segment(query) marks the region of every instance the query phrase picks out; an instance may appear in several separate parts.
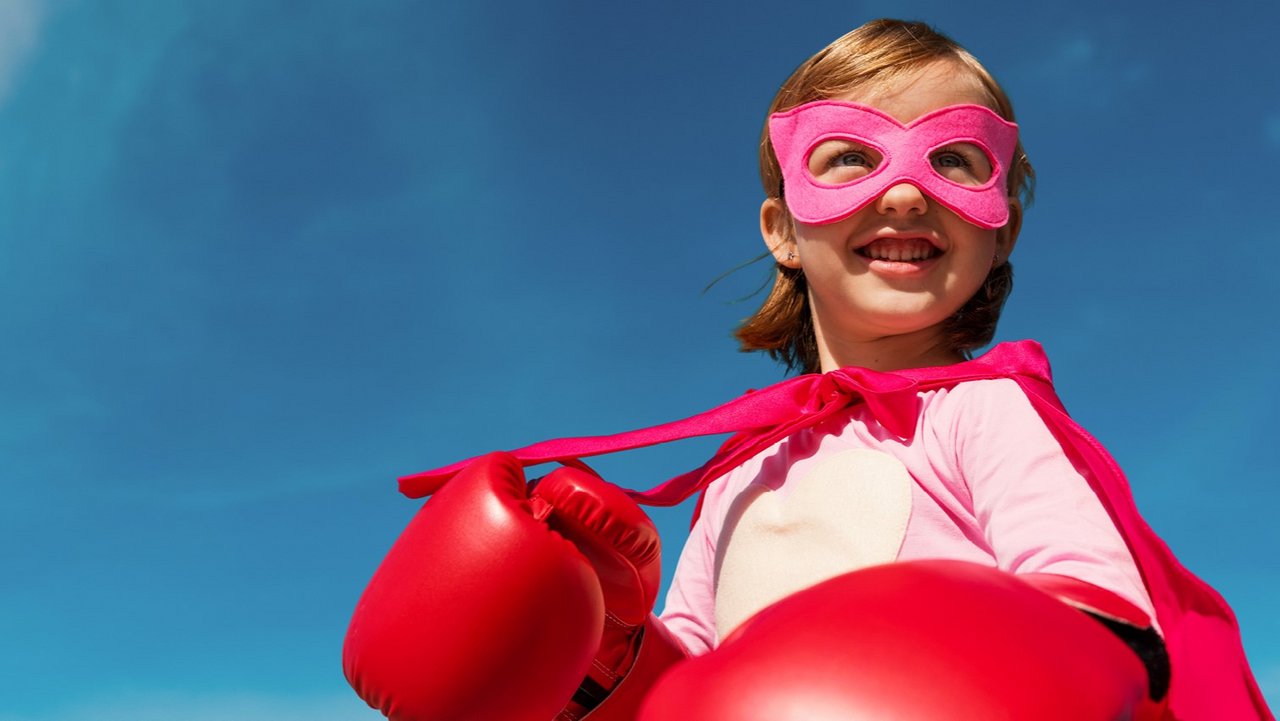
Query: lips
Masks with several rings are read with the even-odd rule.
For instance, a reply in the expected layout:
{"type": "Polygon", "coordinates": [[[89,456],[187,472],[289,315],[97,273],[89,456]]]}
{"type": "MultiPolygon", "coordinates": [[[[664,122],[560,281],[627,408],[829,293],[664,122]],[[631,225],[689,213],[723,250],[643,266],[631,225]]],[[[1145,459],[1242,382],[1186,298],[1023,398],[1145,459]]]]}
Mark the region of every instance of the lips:
{"type": "Polygon", "coordinates": [[[868,259],[895,262],[917,262],[930,259],[941,254],[941,250],[924,238],[912,237],[880,237],[857,249],[856,253],[868,259]]]}

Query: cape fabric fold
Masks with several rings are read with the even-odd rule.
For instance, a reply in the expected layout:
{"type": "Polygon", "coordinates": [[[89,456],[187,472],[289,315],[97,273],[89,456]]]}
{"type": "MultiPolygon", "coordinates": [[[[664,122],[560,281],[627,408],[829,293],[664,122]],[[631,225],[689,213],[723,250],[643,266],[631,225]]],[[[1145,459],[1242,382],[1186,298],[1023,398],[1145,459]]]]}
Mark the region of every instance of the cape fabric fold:
{"type": "MultiPolygon", "coordinates": [[[[1123,472],[1102,445],[1069,417],[1053,388],[1048,360],[1037,342],[1001,343],[979,358],[954,365],[883,373],[860,368],[844,368],[825,374],[806,374],[747,394],[714,409],[683,420],[618,434],[546,441],[510,452],[525,466],[552,461],[578,465],[582,458],[697,436],[735,432],[706,464],[646,491],[628,491],[639,504],[671,506],[704,489],[712,481],[791,434],[814,425],[855,404],[865,403],[878,422],[890,432],[909,440],[916,426],[919,391],[950,387],[968,380],[1009,378],[1017,382],[1066,453],[1085,476],[1129,546],[1153,602],[1168,648],[1172,669],[1169,710],[1173,721],[1275,721],[1247,664],[1234,614],[1218,593],[1185,568],[1139,515],[1123,472]]],[[[469,459],[443,468],[400,478],[401,491],[412,498],[430,495],[473,460],[469,459]]]]}

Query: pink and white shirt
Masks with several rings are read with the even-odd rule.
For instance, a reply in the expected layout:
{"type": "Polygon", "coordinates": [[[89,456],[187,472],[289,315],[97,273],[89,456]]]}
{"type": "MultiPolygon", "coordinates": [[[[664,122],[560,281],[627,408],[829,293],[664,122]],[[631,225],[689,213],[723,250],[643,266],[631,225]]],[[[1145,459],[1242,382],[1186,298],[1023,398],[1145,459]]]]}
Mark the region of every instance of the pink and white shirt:
{"type": "Polygon", "coordinates": [[[1016,573],[1044,572],[1071,576],[1112,591],[1154,616],[1154,609],[1128,548],[1081,472],[1074,467],[1017,384],[1009,378],[965,381],[950,389],[921,391],[916,432],[908,442],[883,429],[864,403],[780,441],[711,484],[676,570],[661,619],[693,653],[705,653],[749,615],[796,590],[857,568],[901,560],[940,558],[971,561],[1016,573]]]}

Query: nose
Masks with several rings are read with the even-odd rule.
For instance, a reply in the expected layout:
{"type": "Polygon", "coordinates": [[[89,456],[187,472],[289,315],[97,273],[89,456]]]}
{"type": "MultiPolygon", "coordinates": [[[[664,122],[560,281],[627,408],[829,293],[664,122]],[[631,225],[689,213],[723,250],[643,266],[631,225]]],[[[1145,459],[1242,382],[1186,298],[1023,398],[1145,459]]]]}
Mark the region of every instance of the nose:
{"type": "Polygon", "coordinates": [[[889,187],[876,201],[876,207],[881,214],[909,214],[913,211],[917,214],[924,214],[928,208],[925,196],[917,186],[908,182],[902,182],[889,187]]]}

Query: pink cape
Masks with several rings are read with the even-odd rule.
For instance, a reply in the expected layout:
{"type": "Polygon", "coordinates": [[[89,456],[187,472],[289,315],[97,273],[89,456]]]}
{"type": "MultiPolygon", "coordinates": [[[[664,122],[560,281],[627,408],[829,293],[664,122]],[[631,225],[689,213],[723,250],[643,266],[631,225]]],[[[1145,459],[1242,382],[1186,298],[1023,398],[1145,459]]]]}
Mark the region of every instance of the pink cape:
{"type": "MultiPolygon", "coordinates": [[[[1048,360],[1039,344],[1030,340],[999,344],[982,357],[955,365],[882,373],[854,367],[795,377],[683,420],[621,434],[552,440],[511,452],[526,466],[552,461],[578,466],[581,458],[696,436],[735,432],[706,464],[649,490],[629,493],[640,503],[661,506],[676,505],[741,463],[796,431],[815,424],[856,403],[865,403],[885,429],[905,439],[914,434],[919,391],[950,387],[967,380],[1009,378],[1017,382],[1074,464],[1085,476],[1127,543],[1146,585],[1165,636],[1173,670],[1168,706],[1174,721],[1275,721],[1247,664],[1235,615],[1219,594],[1184,567],[1138,513],[1122,470],[1100,443],[1070,418],[1053,388],[1048,360]]],[[[474,459],[470,459],[435,470],[400,478],[401,491],[412,498],[429,495],[474,459]]]]}

